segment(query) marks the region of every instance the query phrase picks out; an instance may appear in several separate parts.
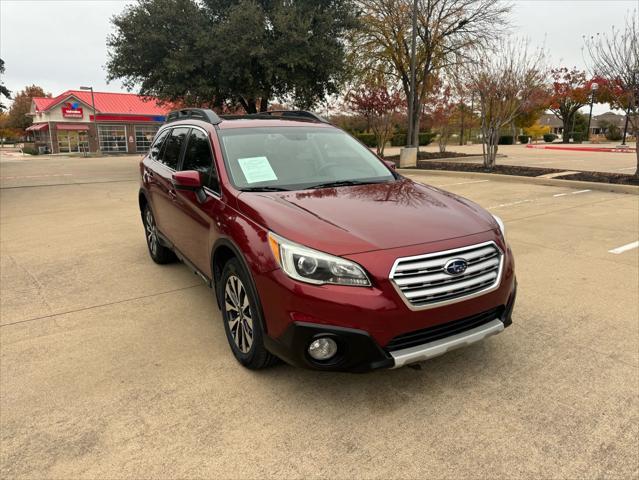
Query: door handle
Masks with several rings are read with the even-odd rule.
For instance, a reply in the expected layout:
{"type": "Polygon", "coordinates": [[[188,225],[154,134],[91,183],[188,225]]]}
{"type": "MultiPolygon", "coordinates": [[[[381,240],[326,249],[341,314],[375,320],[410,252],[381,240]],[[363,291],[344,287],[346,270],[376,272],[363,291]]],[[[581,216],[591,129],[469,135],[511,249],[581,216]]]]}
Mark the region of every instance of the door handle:
{"type": "Polygon", "coordinates": [[[175,200],[177,198],[177,194],[175,189],[171,188],[169,188],[168,192],[168,196],[173,200],[175,200]]]}

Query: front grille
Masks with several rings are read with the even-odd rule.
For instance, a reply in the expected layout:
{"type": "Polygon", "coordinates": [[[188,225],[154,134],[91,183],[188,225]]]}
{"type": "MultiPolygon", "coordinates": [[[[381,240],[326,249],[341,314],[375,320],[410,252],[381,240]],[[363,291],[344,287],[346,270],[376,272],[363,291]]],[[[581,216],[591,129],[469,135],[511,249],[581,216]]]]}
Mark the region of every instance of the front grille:
{"type": "Polygon", "coordinates": [[[402,334],[393,338],[386,346],[387,351],[394,351],[421,345],[464,332],[485,324],[497,318],[500,318],[503,313],[503,306],[468,317],[424,329],[402,334]]]}
{"type": "Polygon", "coordinates": [[[427,308],[442,304],[451,303],[492,290],[498,286],[501,274],[502,253],[493,241],[485,243],[458,249],[398,259],[391,272],[390,278],[408,303],[415,308],[427,308]],[[445,271],[444,267],[449,261],[458,259],[466,260],[467,268],[462,274],[452,275],[445,271]]]}

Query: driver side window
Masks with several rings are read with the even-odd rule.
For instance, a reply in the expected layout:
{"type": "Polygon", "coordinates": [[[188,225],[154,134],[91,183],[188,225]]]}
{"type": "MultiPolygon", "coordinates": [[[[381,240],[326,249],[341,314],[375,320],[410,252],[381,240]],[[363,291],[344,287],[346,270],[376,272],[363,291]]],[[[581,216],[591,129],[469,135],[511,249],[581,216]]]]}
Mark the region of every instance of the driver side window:
{"type": "Polygon", "coordinates": [[[200,130],[193,128],[190,133],[186,149],[182,166],[182,170],[194,170],[200,173],[202,184],[219,193],[219,183],[217,173],[215,168],[208,138],[206,134],[200,130]]]}

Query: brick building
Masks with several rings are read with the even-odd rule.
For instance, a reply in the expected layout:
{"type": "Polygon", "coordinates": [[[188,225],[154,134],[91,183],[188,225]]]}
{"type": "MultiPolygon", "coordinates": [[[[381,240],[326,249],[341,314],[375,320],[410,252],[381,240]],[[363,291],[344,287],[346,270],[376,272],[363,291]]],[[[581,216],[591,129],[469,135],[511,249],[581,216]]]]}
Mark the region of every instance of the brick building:
{"type": "Polygon", "coordinates": [[[27,130],[27,134],[32,137],[37,147],[42,151],[55,153],[96,152],[99,146],[102,153],[142,153],[148,150],[151,140],[162,123],[171,107],[159,103],[157,99],[133,94],[94,92],[95,110],[95,121],[90,91],[76,90],[69,90],[53,98],[33,98],[30,114],[33,118],[33,124],[27,130]]]}

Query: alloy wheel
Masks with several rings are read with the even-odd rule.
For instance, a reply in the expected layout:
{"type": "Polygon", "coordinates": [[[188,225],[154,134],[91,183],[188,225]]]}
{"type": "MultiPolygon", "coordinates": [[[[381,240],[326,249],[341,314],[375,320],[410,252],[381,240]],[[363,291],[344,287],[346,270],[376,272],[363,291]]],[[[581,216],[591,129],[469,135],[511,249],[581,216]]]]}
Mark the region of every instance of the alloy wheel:
{"type": "Polygon", "coordinates": [[[148,207],[145,214],[145,225],[147,241],[150,250],[153,255],[157,254],[158,245],[158,241],[157,230],[151,210],[148,207]]]}
{"type": "Polygon", "coordinates": [[[224,297],[228,326],[236,346],[243,353],[248,353],[251,348],[253,341],[253,324],[251,308],[246,289],[239,277],[232,275],[227,278],[224,297]]]}

